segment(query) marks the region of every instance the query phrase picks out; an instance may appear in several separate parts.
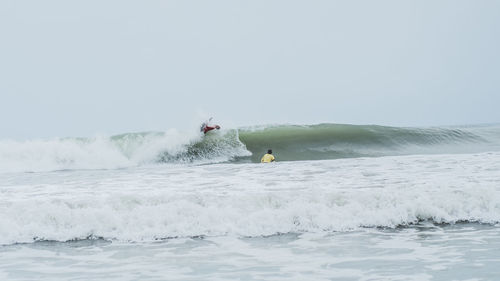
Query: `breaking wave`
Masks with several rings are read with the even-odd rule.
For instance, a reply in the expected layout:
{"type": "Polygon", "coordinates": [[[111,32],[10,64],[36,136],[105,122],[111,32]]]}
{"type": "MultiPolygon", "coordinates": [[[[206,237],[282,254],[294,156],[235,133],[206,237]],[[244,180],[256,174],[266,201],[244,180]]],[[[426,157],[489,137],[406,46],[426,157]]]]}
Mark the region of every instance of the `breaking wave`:
{"type": "Polygon", "coordinates": [[[128,133],[109,137],[81,138],[60,138],[49,140],[36,140],[22,141],[0,140],[0,172],[30,172],[75,169],[115,169],[155,163],[190,163],[203,164],[233,161],[238,162],[258,162],[261,155],[271,147],[279,161],[311,160],[396,155],[442,153],[478,152],[498,149],[500,137],[500,127],[494,126],[459,128],[404,128],[370,125],[318,124],[320,125],[282,125],[212,131],[205,136],[198,132],[187,133],[175,130],[165,132],[128,133]]]}

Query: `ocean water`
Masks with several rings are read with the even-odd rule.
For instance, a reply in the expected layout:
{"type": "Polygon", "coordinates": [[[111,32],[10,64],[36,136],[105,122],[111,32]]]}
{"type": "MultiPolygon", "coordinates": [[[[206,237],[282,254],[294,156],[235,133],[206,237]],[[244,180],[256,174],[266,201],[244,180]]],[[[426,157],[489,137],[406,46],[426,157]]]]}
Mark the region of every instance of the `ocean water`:
{"type": "Polygon", "coordinates": [[[177,132],[127,134],[107,138],[0,141],[0,280],[498,280],[500,273],[500,155],[498,126],[482,126],[455,128],[402,128],[324,124],[311,126],[278,126],[219,131],[207,136],[177,132]],[[272,147],[279,162],[268,164],[257,163],[259,150],[272,147]]]}

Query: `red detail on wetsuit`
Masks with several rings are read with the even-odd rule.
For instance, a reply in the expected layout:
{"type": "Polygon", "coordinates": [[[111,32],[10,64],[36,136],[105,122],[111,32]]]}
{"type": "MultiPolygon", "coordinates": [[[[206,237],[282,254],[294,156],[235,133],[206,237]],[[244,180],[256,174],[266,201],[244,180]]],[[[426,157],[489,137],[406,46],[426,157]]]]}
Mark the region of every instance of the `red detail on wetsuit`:
{"type": "Polygon", "coordinates": [[[216,125],[214,127],[205,125],[203,128],[204,135],[205,134],[209,131],[216,129],[220,129],[220,126],[216,125]]]}
{"type": "Polygon", "coordinates": [[[209,131],[216,129],[214,128],[216,127],[206,126],[203,128],[203,132],[206,133],[209,131]]]}

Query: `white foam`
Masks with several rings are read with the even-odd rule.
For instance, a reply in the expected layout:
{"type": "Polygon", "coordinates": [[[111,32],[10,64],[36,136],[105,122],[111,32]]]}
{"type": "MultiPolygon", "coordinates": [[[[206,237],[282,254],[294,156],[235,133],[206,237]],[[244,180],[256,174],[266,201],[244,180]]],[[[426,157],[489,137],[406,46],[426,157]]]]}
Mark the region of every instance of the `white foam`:
{"type": "Polygon", "coordinates": [[[204,166],[157,166],[105,171],[77,171],[30,174],[5,174],[0,177],[0,192],[3,199],[0,203],[0,243],[31,242],[34,238],[61,241],[94,237],[132,241],[147,241],[161,238],[209,235],[257,236],[293,232],[317,232],[346,231],[363,227],[393,227],[428,220],[440,223],[452,223],[460,221],[476,221],[486,223],[500,223],[500,152],[462,155],[433,155],[276,163],[268,165],[254,164],[224,164],[204,166]]]}
{"type": "MultiPolygon", "coordinates": [[[[173,156],[180,155],[187,152],[190,146],[203,141],[203,136],[198,131],[184,132],[172,129],[166,132],[156,133],[127,134],[113,137],[99,137],[83,139],[66,138],[62,139],[19,141],[12,141],[6,140],[0,141],[0,173],[11,172],[33,172],[80,169],[115,169],[155,163],[161,160],[161,156],[167,154],[173,156]]],[[[218,147],[216,142],[207,158],[195,159],[205,163],[211,163],[227,161],[239,156],[244,156],[249,154],[242,143],[237,139],[237,131],[223,131],[215,133],[215,139],[225,145],[218,147]],[[234,138],[235,145],[227,145],[227,140],[223,138],[234,138]]]]}
{"type": "Polygon", "coordinates": [[[68,169],[115,168],[126,167],[134,164],[122,154],[117,147],[114,147],[109,140],[102,138],[96,138],[91,140],[85,141],[66,139],[40,140],[36,140],[20,142],[16,141],[0,141],[0,172],[21,172],[46,171],[68,169]]]}

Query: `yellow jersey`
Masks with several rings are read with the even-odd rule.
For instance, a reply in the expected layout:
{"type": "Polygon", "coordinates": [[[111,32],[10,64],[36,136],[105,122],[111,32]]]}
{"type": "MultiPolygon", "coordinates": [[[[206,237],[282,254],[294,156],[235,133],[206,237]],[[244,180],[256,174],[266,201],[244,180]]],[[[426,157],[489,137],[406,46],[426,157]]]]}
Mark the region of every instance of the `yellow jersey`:
{"type": "Polygon", "coordinates": [[[275,157],[271,154],[265,154],[261,159],[261,163],[269,163],[275,161],[275,157]]]}

